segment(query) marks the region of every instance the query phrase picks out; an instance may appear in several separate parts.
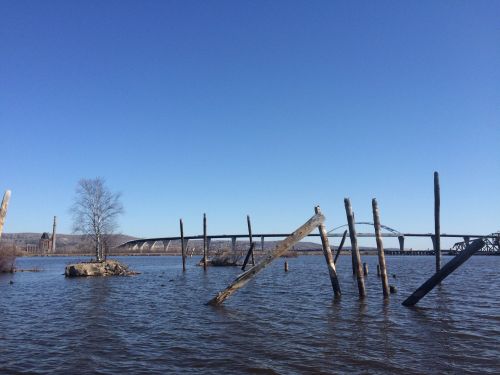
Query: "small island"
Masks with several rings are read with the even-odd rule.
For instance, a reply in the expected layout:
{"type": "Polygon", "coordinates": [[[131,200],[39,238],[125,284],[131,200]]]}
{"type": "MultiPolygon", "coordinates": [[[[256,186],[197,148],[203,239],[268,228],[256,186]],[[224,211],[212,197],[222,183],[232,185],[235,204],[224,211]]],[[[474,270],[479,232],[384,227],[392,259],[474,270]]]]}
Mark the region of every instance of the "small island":
{"type": "Polygon", "coordinates": [[[135,275],[139,272],[135,272],[128,269],[128,266],[116,260],[106,260],[100,262],[92,261],[73,264],[67,265],[65,269],[65,277],[76,277],[99,276],[126,276],[135,275]]]}

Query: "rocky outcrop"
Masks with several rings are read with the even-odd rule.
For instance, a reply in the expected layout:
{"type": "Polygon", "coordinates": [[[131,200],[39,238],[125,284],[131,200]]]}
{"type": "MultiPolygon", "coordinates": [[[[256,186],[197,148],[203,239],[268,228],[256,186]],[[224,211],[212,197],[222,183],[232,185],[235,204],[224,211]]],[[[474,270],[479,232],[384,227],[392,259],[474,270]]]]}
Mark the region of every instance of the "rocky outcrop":
{"type": "Polygon", "coordinates": [[[108,260],[101,262],[88,262],[73,264],[66,266],[65,271],[65,277],[75,277],[98,276],[126,276],[138,274],[138,272],[130,271],[127,266],[115,260],[108,260]]]}

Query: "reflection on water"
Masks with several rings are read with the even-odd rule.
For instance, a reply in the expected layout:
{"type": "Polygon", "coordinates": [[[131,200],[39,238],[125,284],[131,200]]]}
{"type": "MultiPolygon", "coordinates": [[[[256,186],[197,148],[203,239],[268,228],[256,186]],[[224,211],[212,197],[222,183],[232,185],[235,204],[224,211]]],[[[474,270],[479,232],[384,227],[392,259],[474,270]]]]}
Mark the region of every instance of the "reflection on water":
{"type": "MultiPolygon", "coordinates": [[[[179,257],[124,257],[124,261],[142,274],[134,277],[67,279],[62,275],[65,264],[74,260],[67,258],[25,258],[17,261],[21,268],[40,267],[44,272],[0,275],[0,373],[96,373],[108,374],[131,373],[261,373],[265,374],[328,373],[500,373],[500,281],[498,277],[499,257],[474,257],[422,300],[416,308],[404,308],[400,303],[433,272],[434,259],[430,257],[388,257],[390,283],[399,289],[389,300],[383,300],[380,281],[375,272],[369,274],[366,281],[367,298],[361,301],[357,296],[356,280],[352,276],[349,256],[340,257],[338,267],[343,297],[334,301],[326,266],[321,255],[288,259],[291,272],[283,273],[283,260],[277,261],[218,308],[204,305],[218,291],[226,286],[240,271],[236,268],[213,268],[206,272],[194,265],[197,259],[190,259],[189,271],[183,275],[179,257]]],[[[369,256],[363,258],[372,270],[376,269],[377,257],[369,256]]]]}

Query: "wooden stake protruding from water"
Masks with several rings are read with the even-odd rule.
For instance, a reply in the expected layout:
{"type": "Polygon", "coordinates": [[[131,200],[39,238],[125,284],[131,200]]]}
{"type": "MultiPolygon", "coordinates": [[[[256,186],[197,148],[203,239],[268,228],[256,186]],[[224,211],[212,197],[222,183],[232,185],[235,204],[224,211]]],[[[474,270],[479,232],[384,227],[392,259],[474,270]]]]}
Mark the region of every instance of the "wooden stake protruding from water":
{"type": "Polygon", "coordinates": [[[336,264],[342,249],[345,242],[348,231],[349,230],[345,230],[342,237],[341,241],[337,250],[337,252],[334,260],[334,264],[336,264]]]}
{"type": "Polygon", "coordinates": [[[285,261],[284,266],[284,271],[287,272],[289,271],[289,268],[288,263],[289,262],[285,261]]]}
{"type": "Polygon", "coordinates": [[[0,239],[2,234],[8,207],[9,199],[10,201],[11,192],[10,190],[6,190],[4,194],[0,208],[0,239]]]}
{"type": "Polygon", "coordinates": [[[256,265],[255,264],[254,254],[253,249],[254,251],[254,246],[252,246],[253,242],[252,233],[252,229],[251,224],[250,217],[251,216],[247,215],[247,223],[249,235],[249,239],[250,247],[251,254],[252,266],[256,265]]]}
{"type": "Polygon", "coordinates": [[[390,293],[387,274],[384,249],[381,233],[381,225],[380,221],[379,210],[377,200],[373,197],[372,202],[373,218],[376,240],[378,256],[377,274],[381,276],[382,287],[384,298],[388,298],[390,293]]]}
{"type": "Polygon", "coordinates": [[[484,240],[478,239],[469,244],[467,247],[452,259],[445,264],[442,268],[431,277],[423,284],[410,296],[402,303],[405,306],[413,306],[438,284],[454,271],[474,254],[482,248],[485,244],[484,240]]]}
{"type": "Polygon", "coordinates": [[[180,227],[181,245],[182,263],[182,267],[183,271],[186,271],[186,246],[184,238],[183,221],[181,217],[180,222],[180,227]]]}
{"type": "Polygon", "coordinates": [[[347,219],[349,228],[349,232],[351,244],[352,261],[354,270],[356,274],[357,280],[359,297],[363,299],[366,295],[360,254],[357,240],[357,236],[354,221],[354,216],[352,210],[351,203],[349,198],[345,198],[344,200],[347,219]]]}
{"type": "Polygon", "coordinates": [[[364,276],[367,276],[368,274],[368,267],[367,263],[363,263],[363,272],[364,276]]]}
{"type": "MultiPolygon", "coordinates": [[[[323,251],[327,265],[333,290],[335,297],[341,297],[341,291],[337,275],[334,261],[331,248],[330,247],[327,232],[324,224],[322,222],[318,227],[321,239],[323,251]]],[[[315,211],[316,215],[321,214],[320,206],[316,206],[315,211]]]]}
{"type": "Polygon", "coordinates": [[[222,304],[228,297],[248,283],[255,275],[266,267],[274,260],[284,254],[297,242],[304,238],[324,221],[324,216],[320,214],[316,214],[300,227],[276,246],[275,250],[268,255],[257,264],[236,278],[227,288],[220,292],[206,304],[215,306],[222,304]]]}
{"type": "Polygon", "coordinates": [[[204,212],[203,217],[203,267],[205,271],[207,268],[208,258],[208,254],[207,231],[207,222],[206,215],[204,212]]]}
{"type": "Polygon", "coordinates": [[[436,259],[436,272],[440,271],[441,265],[441,257],[440,234],[440,187],[439,176],[438,172],[434,172],[434,210],[435,228],[435,232],[434,247],[436,259]]]}

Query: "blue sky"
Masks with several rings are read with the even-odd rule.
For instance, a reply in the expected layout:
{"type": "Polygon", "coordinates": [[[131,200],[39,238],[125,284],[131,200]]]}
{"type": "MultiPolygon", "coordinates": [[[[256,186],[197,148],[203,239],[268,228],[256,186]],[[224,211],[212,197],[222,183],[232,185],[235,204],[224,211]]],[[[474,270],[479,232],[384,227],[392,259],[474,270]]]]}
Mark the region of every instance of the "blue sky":
{"type": "MultiPolygon", "coordinates": [[[[442,190],[442,232],[488,233],[500,229],[499,23],[500,3],[496,1],[376,1],[0,1],[0,119],[2,154],[0,190],[12,189],[12,198],[5,227],[5,232],[49,231],[53,214],[58,216],[60,232],[70,233],[71,221],[68,211],[79,178],[103,176],[112,190],[121,191],[126,212],[121,219],[121,232],[137,236],[178,235],[178,218],[183,217],[188,234],[201,233],[203,212],[207,213],[210,233],[246,232],[245,214],[251,215],[255,232],[290,232],[312,215],[314,205],[321,204],[329,228],[345,223],[343,197],[350,196],[357,221],[371,220],[371,198],[378,197],[383,223],[406,232],[429,232],[433,230],[433,171],[440,171],[442,190]]],[[[416,242],[414,246],[429,247],[427,242],[416,242]]]]}

